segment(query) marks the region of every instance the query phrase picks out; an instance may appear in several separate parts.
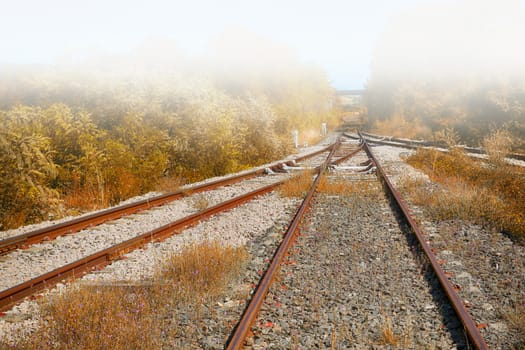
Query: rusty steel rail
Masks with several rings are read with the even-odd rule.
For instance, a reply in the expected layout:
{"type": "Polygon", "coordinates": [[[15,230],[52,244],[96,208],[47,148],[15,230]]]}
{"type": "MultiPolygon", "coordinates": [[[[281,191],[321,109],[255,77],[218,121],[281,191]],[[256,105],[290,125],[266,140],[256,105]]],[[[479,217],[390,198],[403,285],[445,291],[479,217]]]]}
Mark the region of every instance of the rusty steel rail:
{"type": "Polygon", "coordinates": [[[338,165],[354,156],[363,149],[363,145],[361,144],[360,144],[357,149],[354,150],[348,154],[335,160],[330,163],[332,165],[338,165]]]}
{"type": "MultiPolygon", "coordinates": [[[[360,132],[359,135],[361,135],[361,140],[366,140],[368,142],[376,144],[391,146],[405,148],[414,150],[419,148],[422,146],[412,144],[410,143],[396,143],[392,141],[387,141],[383,139],[379,140],[373,140],[367,139],[365,138],[365,134],[360,132]]],[[[343,136],[353,139],[359,139],[359,136],[357,136],[351,135],[347,133],[343,133],[343,136]]]]}
{"type": "Polygon", "coordinates": [[[441,286],[445,292],[457,315],[464,327],[468,337],[476,349],[482,350],[489,349],[483,337],[465,306],[463,302],[454,289],[425,239],[424,234],[410,214],[409,210],[402,197],[398,191],[394,187],[390,181],[368,145],[365,139],[363,138],[364,149],[375,165],[377,170],[378,177],[384,182],[389,193],[394,199],[403,216],[410,226],[416,237],[418,242],[429,261],[434,272],[438,279],[441,286]]]}
{"type": "Polygon", "coordinates": [[[133,250],[143,246],[152,241],[160,241],[172,235],[180,233],[182,230],[195,225],[200,221],[220,212],[236,207],[258,196],[268,193],[285,182],[285,179],[231,199],[153,230],[95,253],[52,271],[10,288],[0,292],[0,311],[5,311],[24,298],[40,291],[54,286],[65,279],[78,277],[87,273],[96,268],[100,268],[109,264],[123,255],[133,250]]]}
{"type": "MultiPolygon", "coordinates": [[[[445,148],[447,147],[446,143],[442,142],[429,141],[423,140],[418,140],[399,138],[388,136],[379,135],[361,131],[360,132],[362,136],[385,140],[388,141],[408,144],[416,146],[441,147],[445,148]]],[[[368,140],[372,142],[376,141],[368,140]]]]}
{"type": "MultiPolygon", "coordinates": [[[[449,147],[445,144],[441,142],[424,141],[407,139],[401,139],[393,137],[382,136],[363,132],[361,132],[361,136],[376,138],[374,139],[366,139],[371,143],[385,145],[410,149],[417,149],[423,147],[427,147],[448,149],[449,147]]],[[[470,153],[483,155],[487,155],[485,149],[466,146],[460,146],[465,152],[470,153]]],[[[517,153],[509,153],[504,157],[517,160],[525,161],[525,154],[517,153]]],[[[344,133],[344,137],[355,138],[353,136],[346,133],[344,133]]]]}
{"type": "Polygon", "coordinates": [[[33,244],[39,243],[46,240],[51,240],[63,235],[74,233],[86,228],[95,226],[110,220],[118,219],[123,216],[131,214],[165,204],[183,197],[190,193],[196,193],[222,186],[230,184],[262,174],[265,170],[258,170],[256,171],[203,184],[185,189],[154,197],[155,198],[141,200],[133,203],[108,209],[78,218],[19,235],[4,239],[0,241],[0,255],[3,255],[13,250],[20,248],[25,248],[33,244]]]}
{"type": "MultiPolygon", "coordinates": [[[[21,248],[25,248],[33,244],[39,243],[43,241],[55,239],[56,237],[77,232],[83,229],[101,224],[107,221],[117,219],[121,217],[162,205],[181,198],[190,194],[205,191],[239,182],[254,177],[264,175],[265,169],[261,168],[247,172],[206,183],[190,187],[173,192],[142,200],[125,205],[112,208],[71,220],[19,235],[0,240],[0,255],[4,255],[14,250],[21,248]]],[[[289,164],[306,159],[328,151],[332,149],[335,144],[332,144],[319,150],[285,162],[279,162],[271,163],[268,167],[274,170],[282,168],[283,164],[289,164]]]]}
{"type": "MultiPolygon", "coordinates": [[[[317,151],[298,157],[294,158],[293,161],[298,162],[321,154],[332,150],[336,144],[336,143],[332,144],[331,144],[317,151]]],[[[291,162],[289,161],[290,162],[285,162],[287,163],[291,162]]]]}
{"type": "Polygon", "coordinates": [[[249,303],[244,311],[240,321],[236,326],[227,343],[226,349],[241,349],[261,307],[272,282],[275,274],[279,267],[290,245],[294,238],[301,219],[309,206],[321,177],[340,143],[339,139],[334,146],[323,164],[318,169],[317,176],[301,205],[295,215],[285,234],[283,239],[276,251],[268,268],[261,279],[249,303]]]}

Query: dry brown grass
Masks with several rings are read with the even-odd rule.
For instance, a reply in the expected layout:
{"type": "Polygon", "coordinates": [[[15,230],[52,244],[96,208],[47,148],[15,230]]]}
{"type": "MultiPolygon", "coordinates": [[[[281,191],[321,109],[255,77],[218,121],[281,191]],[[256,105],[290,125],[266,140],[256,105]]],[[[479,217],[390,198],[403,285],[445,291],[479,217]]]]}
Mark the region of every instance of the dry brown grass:
{"type": "MultiPolygon", "coordinates": [[[[323,175],[320,180],[317,188],[317,192],[329,195],[345,195],[349,196],[353,195],[364,196],[376,196],[380,190],[379,184],[375,181],[355,181],[335,179],[331,179],[327,176],[323,175]]],[[[279,187],[280,194],[287,197],[304,197],[314,181],[313,172],[309,171],[303,171],[292,178],[279,187]]]]}
{"type": "Polygon", "coordinates": [[[9,229],[13,228],[17,228],[23,225],[27,222],[27,213],[24,211],[18,211],[6,216],[4,220],[0,223],[0,226],[1,230],[9,229]]]}
{"type": "Polygon", "coordinates": [[[314,180],[314,173],[311,171],[302,171],[297,174],[280,186],[279,187],[279,192],[282,196],[287,197],[297,197],[301,198],[304,197],[310,188],[314,180]]]}
{"type": "Polygon", "coordinates": [[[428,150],[419,150],[407,159],[408,163],[424,171],[433,181],[442,185],[441,190],[428,191],[420,188],[415,184],[402,184],[409,189],[414,203],[426,207],[431,216],[437,220],[456,219],[463,219],[490,226],[508,233],[518,240],[525,240],[525,169],[508,165],[495,167],[479,161],[468,159],[459,152],[444,153],[428,150]]]}
{"type": "Polygon", "coordinates": [[[336,350],[337,348],[337,333],[335,328],[333,325],[332,329],[331,338],[331,348],[332,350],[336,350]]]}
{"type": "Polygon", "coordinates": [[[410,333],[408,329],[402,334],[397,334],[394,330],[393,324],[391,318],[383,314],[383,323],[381,327],[381,331],[379,340],[379,344],[384,345],[389,345],[394,347],[405,348],[410,347],[410,333]]]}
{"type": "Polygon", "coordinates": [[[457,131],[453,128],[445,128],[434,133],[433,136],[434,141],[444,143],[450,148],[454,147],[458,145],[460,141],[460,137],[457,131]]]}
{"type": "Polygon", "coordinates": [[[384,322],[381,329],[381,334],[380,343],[386,345],[398,346],[400,344],[401,338],[401,337],[395,334],[393,330],[391,318],[387,317],[384,322]]]}
{"type": "MultiPolygon", "coordinates": [[[[171,256],[155,275],[152,281],[142,286],[131,287],[103,286],[79,286],[63,294],[42,302],[42,311],[43,315],[39,330],[28,339],[19,344],[14,348],[27,349],[145,349],[161,348],[175,335],[183,338],[184,332],[176,327],[181,322],[174,310],[182,304],[198,310],[204,302],[213,303],[214,298],[223,293],[245,266],[248,256],[244,247],[239,248],[223,247],[218,242],[206,243],[186,247],[181,254],[171,256]]],[[[192,313],[191,324],[200,324],[199,313],[192,313]]]]}
{"type": "Polygon", "coordinates": [[[84,188],[76,188],[71,192],[65,195],[63,199],[65,206],[70,211],[87,211],[99,209],[104,207],[104,203],[102,203],[97,199],[97,195],[92,189],[84,188]]]}
{"type": "Polygon", "coordinates": [[[82,183],[79,173],[72,176],[72,185],[70,191],[64,194],[63,199],[65,206],[68,210],[79,210],[83,211],[104,208],[110,205],[116,204],[121,201],[140,194],[140,179],[136,176],[123,169],[115,169],[114,179],[105,183],[93,184],[95,183],[82,183]]]}
{"type": "MultiPolygon", "coordinates": [[[[330,347],[332,349],[344,349],[348,348],[351,344],[355,343],[355,340],[350,329],[348,325],[345,321],[341,319],[340,314],[335,307],[332,312],[333,314],[332,328],[331,332],[330,347]]],[[[319,306],[316,307],[319,309],[319,306]]]]}
{"type": "Polygon", "coordinates": [[[157,186],[155,187],[157,191],[158,191],[166,193],[170,192],[174,192],[180,189],[180,187],[184,185],[184,181],[180,178],[176,177],[162,177],[158,182],[157,186]]]}
{"type": "Polygon", "coordinates": [[[425,205],[429,214],[436,220],[441,220],[458,219],[467,221],[476,218],[488,223],[490,219],[499,216],[505,216],[504,211],[505,203],[485,189],[477,189],[457,181],[448,181],[446,184],[446,189],[439,190],[435,190],[431,192],[425,191],[415,182],[411,184],[406,182],[412,181],[405,178],[405,182],[400,185],[406,189],[411,189],[411,197],[415,204],[420,205],[425,205]]]}
{"type": "Polygon", "coordinates": [[[509,310],[505,315],[505,319],[508,321],[510,326],[517,332],[518,338],[516,341],[515,348],[518,349],[525,349],[525,300],[523,305],[518,305],[513,309],[509,310]]]}
{"type": "Polygon", "coordinates": [[[483,141],[483,145],[486,151],[490,161],[497,165],[501,165],[504,164],[506,155],[511,152],[513,144],[513,138],[509,131],[505,130],[496,130],[490,135],[486,137],[483,141]]]}
{"type": "Polygon", "coordinates": [[[379,183],[376,181],[353,181],[337,179],[330,179],[324,175],[320,180],[317,192],[330,195],[355,195],[368,197],[377,195],[380,190],[379,183]]]}
{"type": "MultiPolygon", "coordinates": [[[[62,201],[67,212],[63,214],[75,215],[80,212],[94,210],[104,208],[118,203],[123,200],[142,194],[140,179],[136,176],[122,169],[117,171],[116,179],[99,187],[87,184],[80,184],[80,180],[78,176],[74,176],[72,180],[73,182],[72,189],[62,197],[62,201]]],[[[172,192],[177,190],[183,185],[183,181],[179,178],[175,177],[164,177],[159,180],[154,189],[161,192],[172,192]]]]}
{"type": "Polygon", "coordinates": [[[157,272],[153,280],[160,284],[172,283],[174,287],[172,292],[174,297],[180,300],[189,302],[197,300],[204,300],[222,293],[229,284],[243,269],[248,258],[248,253],[244,247],[232,248],[234,247],[223,247],[217,242],[212,242],[186,247],[180,255],[173,255],[166,262],[157,272]]]}
{"type": "Polygon", "coordinates": [[[209,202],[205,195],[206,194],[199,194],[192,198],[191,203],[194,209],[200,211],[205,209],[208,208],[209,204],[209,202]]]}
{"type": "Polygon", "coordinates": [[[54,297],[50,303],[44,305],[42,310],[45,318],[39,329],[21,348],[32,349],[125,349],[133,348],[142,349],[160,347],[160,331],[159,322],[154,311],[152,302],[149,297],[147,290],[135,290],[131,292],[118,288],[82,286],[74,289],[65,294],[54,297]]]}

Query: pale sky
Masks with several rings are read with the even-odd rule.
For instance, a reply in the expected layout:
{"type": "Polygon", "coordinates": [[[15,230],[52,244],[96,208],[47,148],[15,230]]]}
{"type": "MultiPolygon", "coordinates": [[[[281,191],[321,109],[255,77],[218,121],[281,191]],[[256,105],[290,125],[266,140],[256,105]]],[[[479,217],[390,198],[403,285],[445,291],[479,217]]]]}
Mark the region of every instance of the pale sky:
{"type": "MultiPolygon", "coordinates": [[[[225,31],[238,28],[254,33],[280,45],[288,46],[302,62],[314,64],[323,69],[334,87],[341,89],[362,88],[366,82],[375,47],[389,24],[416,8],[430,3],[439,4],[453,4],[460,1],[448,0],[373,0],[369,1],[339,0],[280,0],[225,0],[221,1],[203,0],[150,0],[146,1],[130,0],[0,0],[0,63],[54,63],[65,54],[81,57],[87,53],[102,52],[124,53],[137,47],[148,38],[164,38],[173,40],[183,53],[202,57],[208,55],[211,42],[225,31]]],[[[515,0],[519,4],[524,8],[525,0],[515,0]]]]}

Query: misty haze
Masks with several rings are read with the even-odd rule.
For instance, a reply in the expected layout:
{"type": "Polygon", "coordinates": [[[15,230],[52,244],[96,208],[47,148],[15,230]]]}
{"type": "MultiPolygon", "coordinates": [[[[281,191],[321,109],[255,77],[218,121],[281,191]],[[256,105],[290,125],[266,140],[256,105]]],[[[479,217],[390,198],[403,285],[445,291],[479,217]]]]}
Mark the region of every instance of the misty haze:
{"type": "MultiPolygon", "coordinates": [[[[144,219],[159,223],[207,210],[254,188],[259,178],[275,182],[262,199],[274,201],[238,214],[232,233],[219,236],[229,225],[216,222],[207,234],[196,233],[166,249],[167,236],[108,253],[109,271],[128,261],[127,253],[152,241],[145,251],[161,249],[150,262],[163,256],[162,268],[139,268],[110,282],[120,288],[107,290],[106,281],[73,288],[77,300],[66,294],[21,309],[0,307],[0,339],[0,349],[224,348],[231,345],[238,320],[254,291],[246,287],[260,282],[284,234],[272,230],[287,230],[297,208],[312,187],[313,206],[328,206],[313,212],[300,237],[311,237],[286,256],[287,265],[273,283],[290,283],[296,264],[298,288],[287,286],[268,292],[281,312],[262,307],[267,319],[254,321],[243,346],[251,348],[480,348],[442,291],[428,265],[438,260],[485,342],[493,349],[523,349],[525,345],[525,49],[525,1],[415,0],[358,2],[350,1],[197,1],[186,4],[181,1],[21,1],[3,6],[0,17],[0,270],[6,285],[0,285],[0,294],[27,279],[25,273],[58,269],[31,266],[30,261],[54,261],[53,242],[83,249],[76,253],[56,253],[81,259],[83,250],[98,249],[133,238],[100,238],[118,236],[128,213],[29,243],[28,233],[97,211],[145,200],[147,208],[130,216],[132,221],[158,209],[163,218],[144,219]],[[371,208],[373,212],[398,211],[383,174],[401,194],[437,258],[424,258],[411,229],[398,214],[362,214],[371,208]],[[61,242],[93,228],[86,236],[109,240],[95,249],[87,243],[61,242]],[[418,272],[420,286],[397,280],[404,267],[418,272]],[[387,268],[373,266],[391,259],[391,281],[372,281],[387,268]],[[205,269],[214,279],[195,286],[192,276],[205,269]],[[167,201],[149,204],[176,193],[175,208],[163,215],[167,201]],[[396,290],[430,291],[423,302],[396,290]],[[311,263],[326,262],[320,271],[311,266],[302,250],[316,255],[311,263]],[[294,290],[304,294],[302,300],[289,302],[294,290]],[[101,315],[121,326],[105,327],[101,315]],[[217,194],[204,185],[217,180],[217,194]],[[353,288],[336,297],[338,286],[353,288]],[[331,219],[315,219],[335,210],[331,219]],[[231,185],[221,182],[232,176],[231,185]],[[240,234],[251,229],[263,232],[240,234]]],[[[176,234],[207,220],[185,225],[176,234]]]]}

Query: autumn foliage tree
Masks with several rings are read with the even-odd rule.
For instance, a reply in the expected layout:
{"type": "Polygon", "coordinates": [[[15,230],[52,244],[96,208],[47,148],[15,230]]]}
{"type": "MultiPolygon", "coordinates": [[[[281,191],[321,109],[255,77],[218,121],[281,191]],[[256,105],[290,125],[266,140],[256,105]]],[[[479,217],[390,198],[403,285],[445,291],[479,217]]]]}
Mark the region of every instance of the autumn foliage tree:
{"type": "Polygon", "coordinates": [[[3,127],[0,131],[0,215],[2,226],[9,227],[17,226],[29,221],[37,220],[47,216],[49,207],[52,207],[58,197],[57,192],[52,189],[51,183],[57,175],[57,167],[52,158],[52,152],[50,139],[33,131],[31,126],[32,122],[30,117],[25,112],[32,113],[31,109],[18,108],[11,113],[0,112],[0,123],[3,127]]]}
{"type": "MultiPolygon", "coordinates": [[[[331,108],[332,90],[323,74],[311,67],[285,64],[278,72],[266,72],[253,75],[224,76],[213,67],[199,72],[178,68],[179,60],[159,62],[150,54],[138,58],[120,57],[101,66],[87,64],[65,68],[55,67],[19,70],[15,67],[0,68],[10,74],[0,75],[0,86],[9,86],[13,89],[0,89],[0,166],[0,230],[56,216],[115,204],[132,196],[158,189],[161,183],[172,182],[178,184],[233,172],[276,159],[292,151],[291,131],[296,128],[304,135],[310,128],[317,137],[322,122],[337,123],[331,108]]],[[[244,72],[252,74],[265,65],[248,68],[244,72]]]]}

